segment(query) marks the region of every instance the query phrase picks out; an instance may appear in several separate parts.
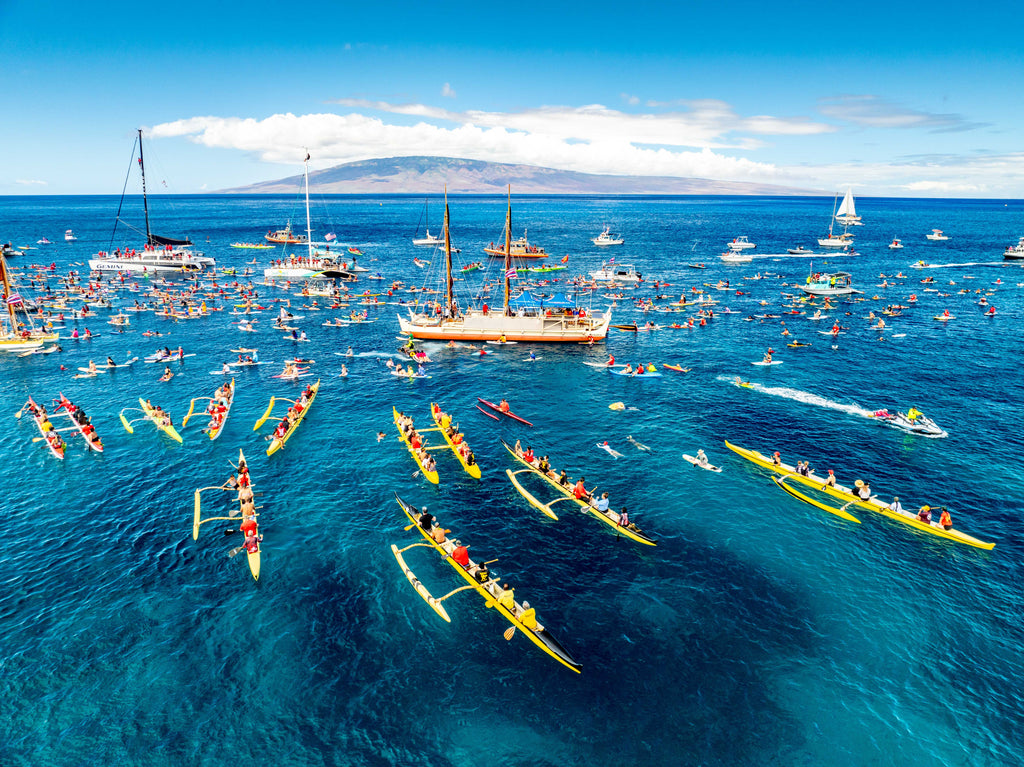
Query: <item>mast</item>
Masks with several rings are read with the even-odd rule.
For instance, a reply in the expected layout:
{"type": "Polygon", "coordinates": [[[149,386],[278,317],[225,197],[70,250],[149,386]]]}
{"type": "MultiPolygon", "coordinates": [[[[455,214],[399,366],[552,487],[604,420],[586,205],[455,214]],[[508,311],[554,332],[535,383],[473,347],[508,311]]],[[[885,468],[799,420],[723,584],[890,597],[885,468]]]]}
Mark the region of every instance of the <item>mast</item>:
{"type": "Polygon", "coordinates": [[[505,228],[506,237],[505,248],[504,271],[504,297],[503,314],[507,316],[509,307],[510,293],[510,281],[509,272],[511,269],[511,257],[510,253],[511,243],[511,209],[510,184],[508,190],[508,204],[505,228]]]}
{"type": "Polygon", "coordinates": [[[150,226],[145,178],[142,137],[142,128],[138,129],[139,147],[139,164],[141,173],[146,229],[146,241],[147,245],[152,245],[150,226]]]}
{"type": "Polygon", "coordinates": [[[310,159],[310,155],[307,149],[304,161],[305,193],[305,200],[307,231],[307,244],[308,256],[312,262],[313,254],[313,248],[309,204],[308,164],[310,159]]]}
{"type": "Polygon", "coordinates": [[[10,333],[14,336],[17,332],[17,324],[14,311],[14,305],[7,300],[11,297],[12,289],[9,281],[5,258],[0,254],[0,284],[2,284],[3,292],[2,299],[8,315],[10,326],[10,333]]]}
{"type": "Polygon", "coordinates": [[[837,192],[834,199],[834,203],[832,219],[830,220],[829,235],[829,239],[832,239],[833,227],[835,219],[836,211],[836,206],[838,202],[838,194],[837,192]]]}
{"type": "Polygon", "coordinates": [[[452,266],[449,221],[449,210],[447,198],[447,190],[445,185],[444,192],[445,196],[444,229],[445,253],[446,283],[446,314],[454,320],[455,314],[454,308],[452,266]]]}

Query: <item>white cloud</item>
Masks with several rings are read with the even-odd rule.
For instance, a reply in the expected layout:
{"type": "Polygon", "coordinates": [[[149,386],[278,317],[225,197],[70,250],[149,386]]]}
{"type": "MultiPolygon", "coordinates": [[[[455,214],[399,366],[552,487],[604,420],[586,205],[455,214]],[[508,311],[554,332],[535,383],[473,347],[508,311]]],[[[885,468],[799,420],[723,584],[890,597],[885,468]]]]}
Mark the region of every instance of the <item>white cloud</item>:
{"type": "Polygon", "coordinates": [[[184,136],[204,146],[236,149],[256,154],[262,161],[292,165],[299,163],[307,146],[316,163],[326,165],[379,157],[426,155],[448,156],[489,161],[529,164],[583,172],[625,175],[659,175],[734,180],[781,181],[782,171],[774,165],[720,154],[706,147],[694,152],[636,146],[630,139],[599,133],[583,143],[540,131],[511,130],[501,126],[458,125],[454,127],[441,127],[420,121],[413,125],[390,125],[380,119],[359,114],[317,114],[309,115],[277,114],[261,120],[236,118],[198,117],[155,126],[148,132],[152,138],[184,136]]]}
{"type": "Polygon", "coordinates": [[[456,93],[455,91],[448,82],[445,82],[442,89],[441,94],[443,97],[452,98],[456,98],[456,93]]]}
{"type": "Polygon", "coordinates": [[[931,129],[932,132],[959,132],[987,126],[989,124],[970,122],[960,115],[949,113],[931,113],[917,110],[885,100],[875,95],[843,95],[843,96],[819,99],[819,110],[823,115],[866,127],[896,129],[919,128],[931,129]]]}
{"type": "Polygon", "coordinates": [[[42,180],[24,179],[18,179],[14,182],[19,185],[25,185],[30,186],[35,185],[40,186],[44,186],[48,185],[48,182],[42,180]]]}
{"type": "Polygon", "coordinates": [[[626,103],[630,105],[638,105],[640,102],[640,98],[637,96],[625,93],[621,93],[620,98],[626,103]]]}

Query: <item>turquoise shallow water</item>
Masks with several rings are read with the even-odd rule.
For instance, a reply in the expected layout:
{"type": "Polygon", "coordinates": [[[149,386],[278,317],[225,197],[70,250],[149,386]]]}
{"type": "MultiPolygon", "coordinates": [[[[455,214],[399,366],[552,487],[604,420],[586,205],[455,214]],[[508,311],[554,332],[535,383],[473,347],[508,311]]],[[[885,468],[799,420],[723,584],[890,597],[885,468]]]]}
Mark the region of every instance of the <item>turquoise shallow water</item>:
{"type": "MultiPolygon", "coordinates": [[[[0,612],[0,746],[5,764],[219,764],[236,759],[285,764],[587,765],[600,764],[1014,764],[1021,704],[1021,577],[1019,396],[1024,271],[1001,262],[1001,250],[1024,233],[1020,202],[862,200],[857,257],[813,259],[814,268],[846,268],[870,301],[839,305],[845,332],[836,347],[802,316],[781,318],[811,349],[787,350],[779,319],[745,322],[746,316],[780,310],[782,292],[809,272],[808,259],[759,257],[749,265],[723,266],[716,257],[730,238],[748,233],[761,256],[811,242],[826,229],[832,200],[749,198],[555,199],[514,199],[513,226],[583,273],[612,255],[670,283],[672,295],[724,278],[747,295],[712,291],[738,314],[717,316],[706,328],[613,335],[599,347],[503,347],[486,356],[430,346],[432,379],[410,382],[387,377],[382,360],[397,347],[396,305],[369,310],[377,323],[340,329],[319,327],[332,313],[308,314],[299,324],[313,340],[301,348],[325,382],[310,416],[283,452],[268,459],[252,427],[272,394],[288,396],[296,387],[271,378],[278,365],[238,371],[236,402],[222,438],[211,444],[191,422],[178,446],[142,423],[128,436],[116,419],[119,410],[149,396],[180,420],[192,397],[210,394],[230,347],[258,344],[261,358],[279,361],[296,349],[261,322],[257,334],[237,333],[226,314],[175,324],[143,314],[121,335],[99,320],[77,323],[104,334],[91,342],[63,340],[63,355],[0,359],[3,495],[0,612]],[[540,618],[584,667],[574,675],[521,638],[502,639],[507,624],[467,593],[447,601],[453,624],[442,623],[410,589],[388,547],[415,542],[392,495],[430,509],[537,609],[540,618]],[[722,444],[723,439],[835,470],[843,482],[865,476],[879,494],[949,505],[958,528],[998,545],[990,552],[959,546],[860,512],[857,526],[793,501],[722,444]],[[660,542],[657,548],[638,546],[559,503],[557,524],[530,507],[510,487],[500,437],[523,440],[606,491],[660,542]],[[191,539],[192,490],[222,481],[242,447],[263,500],[264,568],[258,585],[214,523],[191,539]],[[456,414],[484,470],[482,483],[467,477],[450,454],[437,453],[442,486],[427,485],[394,434],[392,404],[427,426],[431,399],[456,414]],[[108,445],[104,455],[85,455],[79,439],[58,463],[37,443],[31,421],[11,418],[28,396],[47,402],[61,391],[85,407],[108,445]],[[162,366],[141,364],[89,380],[71,379],[77,365],[180,345],[193,353],[169,383],[157,383],[162,366]],[[950,434],[930,441],[881,426],[854,411],[919,405],[950,434]],[[617,378],[581,363],[605,360],[608,351],[622,361],[680,362],[694,371],[646,381],[617,378]],[[475,410],[476,397],[508,399],[535,427],[495,422],[475,410]],[[879,337],[864,316],[913,292],[921,299],[879,337]],[[607,223],[626,236],[624,247],[601,251],[588,241],[607,223]],[[724,472],[696,471],[679,457],[702,446],[724,472]],[[771,369],[750,366],[771,344],[785,364],[771,369]],[[998,316],[983,319],[976,290],[990,291],[998,316]],[[973,265],[911,271],[915,260],[973,265]],[[923,239],[936,226],[952,236],[945,244],[923,239]],[[624,456],[616,461],[594,444],[606,440],[624,456]],[[930,319],[947,307],[958,319],[946,325],[930,319]],[[884,247],[894,235],[907,245],[896,255],[884,247]],[[736,375],[759,385],[752,390],[731,385],[736,375]],[[875,287],[902,268],[896,287],[875,287]],[[654,449],[636,451],[628,434],[654,449]],[[936,294],[918,281],[934,275],[936,294]],[[144,339],[150,327],[171,335],[144,339]]],[[[22,244],[47,236],[58,243],[11,263],[56,262],[63,270],[109,244],[114,198],[6,198],[0,201],[0,238],[22,244]],[[70,226],[81,240],[66,245],[59,234],[70,226]]],[[[430,255],[409,245],[422,199],[333,198],[316,206],[321,227],[365,251],[364,265],[415,285],[425,278],[411,259],[430,255]]],[[[242,265],[253,253],[227,248],[296,216],[294,199],[203,197],[151,200],[161,234],[188,233],[223,265],[242,265]]],[[[501,233],[503,199],[454,198],[453,233],[467,263],[501,233]]],[[[427,549],[412,549],[406,560],[435,595],[461,585],[452,571],[427,549]]],[[[616,308],[616,323],[647,319],[626,300],[616,308]]]]}

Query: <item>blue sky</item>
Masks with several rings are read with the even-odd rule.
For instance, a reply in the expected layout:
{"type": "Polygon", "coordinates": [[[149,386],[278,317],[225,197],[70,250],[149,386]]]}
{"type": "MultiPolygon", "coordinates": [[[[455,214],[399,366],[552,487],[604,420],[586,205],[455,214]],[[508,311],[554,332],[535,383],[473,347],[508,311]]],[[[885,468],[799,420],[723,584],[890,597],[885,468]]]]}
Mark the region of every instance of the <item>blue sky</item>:
{"type": "Polygon", "coordinates": [[[120,193],[136,127],[147,128],[147,166],[172,193],[220,189],[294,174],[308,146],[316,169],[372,157],[423,154],[534,164],[586,172],[690,176],[828,190],[851,186],[862,195],[1024,197],[1023,6],[1012,3],[900,5],[893,3],[608,3],[275,3],[78,3],[0,0],[0,92],[6,115],[0,122],[0,194],[120,193]]]}

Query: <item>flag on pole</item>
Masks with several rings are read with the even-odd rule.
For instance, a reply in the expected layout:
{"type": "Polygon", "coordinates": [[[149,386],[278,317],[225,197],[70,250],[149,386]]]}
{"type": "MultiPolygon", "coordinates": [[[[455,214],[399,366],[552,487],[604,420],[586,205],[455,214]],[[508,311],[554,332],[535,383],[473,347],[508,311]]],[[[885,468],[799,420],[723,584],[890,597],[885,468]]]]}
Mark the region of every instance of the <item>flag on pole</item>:
{"type": "Polygon", "coordinates": [[[610,257],[609,263],[613,263],[615,262],[615,258],[613,256],[611,259],[610,257]]]}
{"type": "Polygon", "coordinates": [[[7,305],[19,305],[23,303],[21,296],[15,293],[10,295],[7,299],[7,305]]]}
{"type": "Polygon", "coordinates": [[[506,271],[505,276],[506,279],[512,279],[516,277],[517,273],[515,268],[511,268],[506,271]]]}
{"type": "Polygon", "coordinates": [[[327,233],[324,239],[328,242],[332,241],[337,238],[335,233],[327,233]]]}

